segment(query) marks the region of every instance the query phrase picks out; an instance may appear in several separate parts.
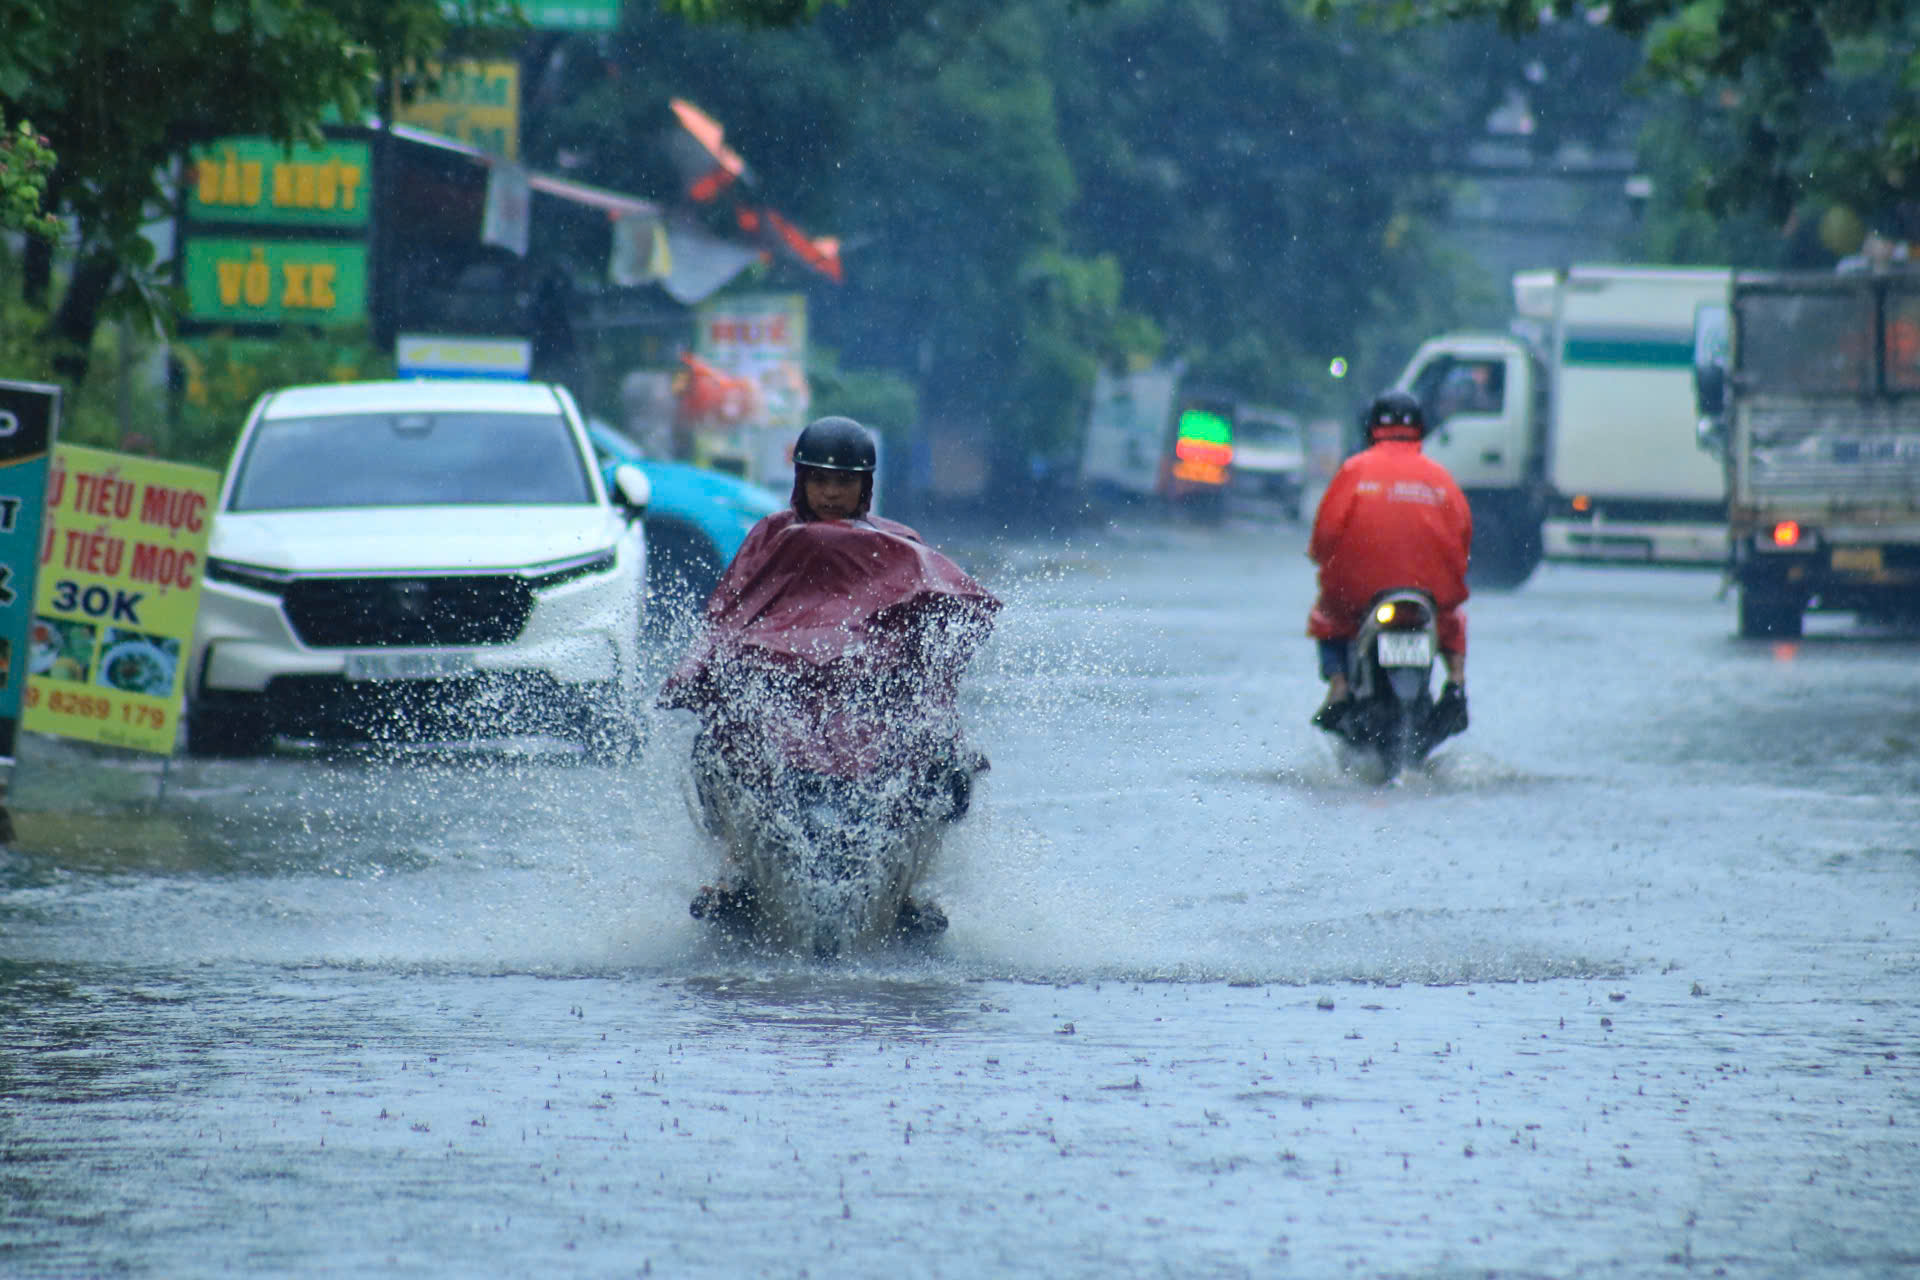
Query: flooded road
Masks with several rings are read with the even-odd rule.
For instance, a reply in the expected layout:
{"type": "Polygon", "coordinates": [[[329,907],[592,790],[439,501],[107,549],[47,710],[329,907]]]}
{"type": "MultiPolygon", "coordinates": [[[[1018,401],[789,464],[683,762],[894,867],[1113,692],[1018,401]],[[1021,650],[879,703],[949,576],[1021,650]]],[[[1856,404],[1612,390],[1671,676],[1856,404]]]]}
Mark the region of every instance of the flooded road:
{"type": "Polygon", "coordinates": [[[661,716],[647,760],[616,770],[539,754],[393,760],[315,756],[159,765],[35,737],[24,743],[11,797],[20,839],[0,862],[0,1273],[15,1275],[741,1276],[1912,1275],[1920,1250],[1920,639],[1817,618],[1798,644],[1739,642],[1712,574],[1548,566],[1523,589],[1472,601],[1472,729],[1394,790],[1346,776],[1306,720],[1321,692],[1302,622],[1313,588],[1299,527],[1246,525],[956,548],[1008,603],[971,687],[970,720],[994,767],[934,876],[953,927],[934,946],[833,964],[744,954],[715,943],[685,911],[710,862],[687,811],[684,717],[661,716]]]}

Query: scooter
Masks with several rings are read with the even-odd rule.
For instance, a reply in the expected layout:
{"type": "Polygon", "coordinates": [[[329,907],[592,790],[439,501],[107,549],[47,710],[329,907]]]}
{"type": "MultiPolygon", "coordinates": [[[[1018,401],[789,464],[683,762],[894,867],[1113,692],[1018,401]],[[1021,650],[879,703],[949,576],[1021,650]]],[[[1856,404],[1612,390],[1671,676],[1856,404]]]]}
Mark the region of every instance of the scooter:
{"type": "Polygon", "coordinates": [[[1396,780],[1406,768],[1420,765],[1439,742],[1466,729],[1465,701],[1451,698],[1436,702],[1431,689],[1433,669],[1439,657],[1437,611],[1431,595],[1413,588],[1383,591],[1373,600],[1348,650],[1349,702],[1331,728],[1346,763],[1372,762],[1386,783],[1396,780]]]}
{"type": "Polygon", "coordinates": [[[947,928],[945,913],[911,895],[938,852],[945,830],[969,813],[976,776],[988,769],[985,757],[952,735],[890,734],[883,750],[866,755],[871,767],[847,777],[762,734],[727,733],[710,724],[696,739],[693,755],[694,790],[700,824],[721,845],[727,870],[723,888],[704,890],[691,906],[694,914],[733,936],[826,959],[880,943],[929,939],[947,928]]]}
{"type": "Polygon", "coordinates": [[[661,705],[696,711],[703,720],[691,759],[696,820],[720,846],[720,875],[689,904],[692,915],[759,943],[832,957],[881,940],[936,935],[947,923],[939,910],[912,897],[950,825],[965,816],[987,759],[964,742],[957,709],[958,680],[989,633],[1000,602],[963,571],[900,525],[860,520],[792,522],[748,543],[709,602],[703,631],[662,689],[661,705]]]}

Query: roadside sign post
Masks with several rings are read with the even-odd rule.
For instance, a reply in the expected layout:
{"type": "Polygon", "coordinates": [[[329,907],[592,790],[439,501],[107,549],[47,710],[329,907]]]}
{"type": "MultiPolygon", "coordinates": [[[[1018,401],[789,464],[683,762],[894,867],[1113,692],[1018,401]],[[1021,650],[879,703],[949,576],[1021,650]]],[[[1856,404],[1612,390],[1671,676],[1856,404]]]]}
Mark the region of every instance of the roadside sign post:
{"type": "Polygon", "coordinates": [[[57,429],[61,392],[58,386],[0,380],[0,844],[10,844],[15,837],[7,802],[28,673],[27,656],[50,458],[57,429]]]}
{"type": "Polygon", "coordinates": [[[56,448],[46,490],[46,517],[30,632],[23,726],[29,730],[170,756],[176,742],[203,570],[220,476],[210,469],[72,446],[56,448]]]}

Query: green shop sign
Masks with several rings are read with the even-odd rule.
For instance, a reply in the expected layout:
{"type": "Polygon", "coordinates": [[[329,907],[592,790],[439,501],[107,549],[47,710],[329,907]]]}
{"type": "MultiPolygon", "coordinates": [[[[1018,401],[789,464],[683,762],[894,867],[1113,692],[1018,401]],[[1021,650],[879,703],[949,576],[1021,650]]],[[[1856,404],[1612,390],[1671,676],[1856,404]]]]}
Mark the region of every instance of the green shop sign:
{"type": "Polygon", "coordinates": [[[240,324],[298,323],[325,326],[356,324],[366,320],[367,253],[365,244],[348,241],[282,240],[217,237],[188,240],[185,255],[189,318],[195,321],[240,324]]]}
{"type": "Polygon", "coordinates": [[[537,29],[554,29],[588,31],[612,31],[618,29],[620,14],[620,0],[522,0],[521,9],[530,27],[537,29]]]}
{"type": "Polygon", "coordinates": [[[288,149],[265,138],[230,138],[194,152],[188,192],[188,214],[193,220],[316,227],[355,228],[367,225],[371,198],[370,149],[365,141],[340,141],[288,149]]]}

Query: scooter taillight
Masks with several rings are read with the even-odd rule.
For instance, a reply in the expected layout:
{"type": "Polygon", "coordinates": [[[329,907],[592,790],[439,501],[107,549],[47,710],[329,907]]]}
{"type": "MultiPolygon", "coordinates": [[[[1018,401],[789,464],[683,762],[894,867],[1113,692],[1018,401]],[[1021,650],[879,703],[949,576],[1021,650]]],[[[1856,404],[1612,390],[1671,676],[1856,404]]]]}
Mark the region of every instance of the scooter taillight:
{"type": "Polygon", "coordinates": [[[1420,629],[1428,624],[1428,609],[1415,601],[1401,600],[1397,601],[1384,601],[1377,605],[1374,611],[1374,621],[1383,629],[1404,630],[1420,629]]]}

